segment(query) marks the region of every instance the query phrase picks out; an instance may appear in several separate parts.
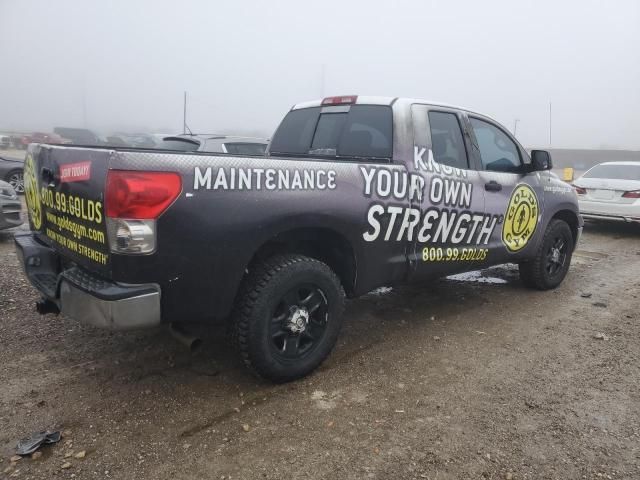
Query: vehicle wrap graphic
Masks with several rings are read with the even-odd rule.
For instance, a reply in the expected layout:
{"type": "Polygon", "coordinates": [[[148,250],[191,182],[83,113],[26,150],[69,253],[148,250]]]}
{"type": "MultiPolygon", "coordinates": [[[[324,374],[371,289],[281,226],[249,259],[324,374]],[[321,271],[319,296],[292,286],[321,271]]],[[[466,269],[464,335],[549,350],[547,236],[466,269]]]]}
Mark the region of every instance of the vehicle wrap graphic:
{"type": "Polygon", "coordinates": [[[336,171],[332,170],[304,168],[300,169],[294,168],[290,169],[282,168],[252,168],[232,167],[228,168],[220,167],[216,169],[212,167],[201,168],[197,166],[194,169],[194,190],[204,189],[209,190],[267,190],[271,191],[294,190],[332,190],[336,188],[336,171]]]}
{"type": "Polygon", "coordinates": [[[382,200],[370,205],[366,215],[369,228],[361,236],[366,241],[416,241],[424,247],[422,256],[424,261],[447,261],[480,260],[486,258],[487,249],[458,249],[457,246],[482,246],[487,245],[496,226],[502,219],[502,215],[494,215],[472,209],[474,185],[468,178],[467,171],[436,163],[430,149],[414,147],[414,166],[417,172],[400,171],[384,166],[359,166],[364,183],[364,195],[382,200]],[[453,248],[436,248],[439,246],[448,246],[453,248]],[[388,216],[388,223],[382,220],[388,216]]]}
{"type": "Polygon", "coordinates": [[[42,187],[40,193],[40,201],[45,208],[46,227],[43,231],[48,238],[67,250],[102,266],[106,266],[109,258],[104,225],[103,205],[101,201],[96,201],[58,191],[51,187],[42,187]]]}
{"type": "MultiPolygon", "coordinates": [[[[110,254],[107,242],[105,214],[103,200],[89,198],[88,187],[91,180],[91,161],[69,161],[61,157],[52,160],[50,156],[29,152],[26,157],[24,170],[27,207],[33,229],[42,233],[52,245],[71,255],[76,260],[106,270],[108,267],[110,254]],[[37,167],[57,173],[48,182],[39,180],[37,167]],[[39,164],[36,160],[47,163],[39,164]]],[[[102,173],[95,179],[97,183],[103,183],[102,173]]]]}
{"type": "Polygon", "coordinates": [[[526,246],[528,241],[533,235],[537,226],[539,209],[537,197],[534,190],[527,184],[518,184],[512,193],[509,202],[502,231],[502,240],[504,244],[510,252],[517,252],[526,246]]]}
{"type": "Polygon", "coordinates": [[[34,228],[34,229],[39,230],[42,226],[42,206],[40,200],[38,188],[38,183],[33,158],[31,154],[27,154],[24,167],[24,176],[25,196],[29,217],[34,228]]]}

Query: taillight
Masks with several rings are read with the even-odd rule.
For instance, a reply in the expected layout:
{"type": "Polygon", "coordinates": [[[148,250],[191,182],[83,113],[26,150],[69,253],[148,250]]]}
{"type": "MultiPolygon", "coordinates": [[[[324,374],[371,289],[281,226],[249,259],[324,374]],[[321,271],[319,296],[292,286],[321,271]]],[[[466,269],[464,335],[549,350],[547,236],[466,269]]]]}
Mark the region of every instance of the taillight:
{"type": "Polygon", "coordinates": [[[637,190],[633,191],[628,191],[623,194],[622,197],[626,198],[639,199],[640,197],[640,190],[637,190]]]}
{"type": "Polygon", "coordinates": [[[139,254],[146,254],[154,252],[156,248],[156,220],[175,200],[180,193],[182,186],[181,178],[179,174],[171,172],[153,172],[112,170],[108,172],[105,197],[105,208],[107,219],[107,232],[111,251],[116,253],[139,254]]]}
{"type": "Polygon", "coordinates": [[[343,96],[327,97],[322,100],[322,105],[336,105],[355,104],[357,100],[357,95],[351,95],[349,96],[343,96]]]}
{"type": "Polygon", "coordinates": [[[587,193],[586,189],[575,185],[572,185],[578,195],[584,195],[587,193]]]}
{"type": "Polygon", "coordinates": [[[107,176],[105,200],[106,216],[113,218],[140,219],[157,219],[177,197],[181,191],[182,183],[180,175],[173,172],[155,172],[110,170],[107,176]]]}

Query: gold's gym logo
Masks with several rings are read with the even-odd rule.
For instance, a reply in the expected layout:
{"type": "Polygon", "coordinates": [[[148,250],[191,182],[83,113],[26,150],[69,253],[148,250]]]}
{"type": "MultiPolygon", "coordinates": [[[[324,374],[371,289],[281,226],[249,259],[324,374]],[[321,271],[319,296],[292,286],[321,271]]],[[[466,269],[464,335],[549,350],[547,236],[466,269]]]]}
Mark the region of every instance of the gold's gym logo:
{"type": "Polygon", "coordinates": [[[526,246],[529,240],[533,235],[537,226],[539,209],[538,202],[535,192],[529,185],[523,184],[518,184],[511,195],[504,222],[502,232],[502,241],[510,252],[517,252],[526,246]]]}
{"type": "Polygon", "coordinates": [[[42,210],[38,188],[35,168],[33,158],[31,154],[26,155],[24,167],[24,180],[25,196],[30,219],[35,229],[40,229],[42,224],[42,210]]]}

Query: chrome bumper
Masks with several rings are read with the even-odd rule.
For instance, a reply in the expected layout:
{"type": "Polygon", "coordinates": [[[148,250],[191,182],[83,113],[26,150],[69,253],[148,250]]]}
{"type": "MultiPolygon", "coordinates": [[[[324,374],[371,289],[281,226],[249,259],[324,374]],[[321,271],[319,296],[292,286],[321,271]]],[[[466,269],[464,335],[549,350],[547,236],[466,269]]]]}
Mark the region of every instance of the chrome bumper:
{"type": "Polygon", "coordinates": [[[16,234],[15,239],[16,250],[28,279],[41,294],[46,301],[54,303],[62,314],[80,322],[112,330],[125,330],[147,328],[159,325],[161,320],[161,294],[159,286],[154,284],[136,285],[123,284],[105,280],[77,267],[73,267],[62,271],[57,271],[58,255],[55,251],[37,241],[31,233],[16,234]]]}

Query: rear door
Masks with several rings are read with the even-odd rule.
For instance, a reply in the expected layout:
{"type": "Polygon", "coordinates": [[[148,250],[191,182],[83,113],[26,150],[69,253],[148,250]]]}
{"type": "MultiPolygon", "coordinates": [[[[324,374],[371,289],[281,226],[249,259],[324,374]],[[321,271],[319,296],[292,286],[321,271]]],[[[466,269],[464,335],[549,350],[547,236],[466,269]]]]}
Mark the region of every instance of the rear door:
{"type": "Polygon", "coordinates": [[[25,192],[31,229],[36,232],[39,238],[60,253],[64,262],[72,262],[106,276],[110,274],[111,259],[107,241],[106,222],[104,204],[104,191],[110,150],[43,146],[31,146],[26,156],[24,173],[25,181],[25,192]]]}
{"type": "Polygon", "coordinates": [[[493,230],[488,246],[489,252],[489,263],[498,264],[516,260],[520,258],[530,256],[540,232],[539,223],[542,218],[543,200],[543,188],[539,172],[529,172],[525,161],[526,153],[502,126],[485,117],[469,114],[467,119],[473,146],[472,150],[478,170],[481,186],[485,191],[485,212],[498,218],[498,227],[493,230]]]}
{"type": "Polygon", "coordinates": [[[480,184],[479,173],[473,166],[469,153],[471,146],[464,127],[464,117],[459,111],[440,107],[416,104],[411,107],[414,130],[414,168],[424,177],[424,188],[420,204],[421,215],[416,232],[411,260],[415,263],[416,277],[429,278],[467,270],[472,270],[485,261],[487,252],[486,246],[497,220],[484,214],[485,193],[480,184]]]}

